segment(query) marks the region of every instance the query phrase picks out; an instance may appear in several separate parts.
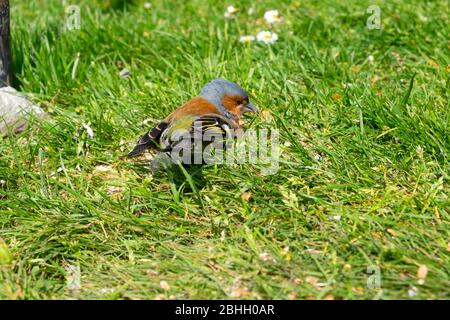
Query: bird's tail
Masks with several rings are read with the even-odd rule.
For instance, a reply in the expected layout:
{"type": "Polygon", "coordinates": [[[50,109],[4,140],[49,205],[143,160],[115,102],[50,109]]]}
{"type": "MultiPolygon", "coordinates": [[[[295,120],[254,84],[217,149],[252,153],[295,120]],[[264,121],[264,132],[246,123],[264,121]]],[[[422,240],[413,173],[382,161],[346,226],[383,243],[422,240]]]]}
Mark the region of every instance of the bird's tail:
{"type": "Polygon", "coordinates": [[[158,125],[142,136],[139,139],[136,145],[132,151],[128,153],[128,157],[134,157],[140,155],[146,150],[156,145],[158,140],[163,132],[168,126],[168,122],[162,122],[158,124],[158,125]]]}
{"type": "Polygon", "coordinates": [[[150,148],[151,145],[143,144],[137,144],[131,152],[129,152],[127,156],[129,157],[129,158],[138,156],[142,154],[146,150],[149,148],[150,148]]]}

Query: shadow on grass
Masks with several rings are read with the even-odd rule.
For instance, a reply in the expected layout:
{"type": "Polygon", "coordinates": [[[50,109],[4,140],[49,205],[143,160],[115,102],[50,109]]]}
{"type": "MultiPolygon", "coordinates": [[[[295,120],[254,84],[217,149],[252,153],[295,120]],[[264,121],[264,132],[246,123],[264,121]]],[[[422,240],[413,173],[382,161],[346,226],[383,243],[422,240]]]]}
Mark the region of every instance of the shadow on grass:
{"type": "Polygon", "coordinates": [[[123,13],[131,9],[131,7],[139,5],[137,0],[98,0],[94,2],[105,12],[114,12],[123,13]]]}
{"type": "Polygon", "coordinates": [[[173,166],[169,171],[168,169],[167,174],[171,182],[173,182],[179,189],[184,183],[184,190],[188,192],[194,192],[203,189],[206,185],[206,181],[204,177],[203,171],[204,167],[203,165],[185,165],[183,166],[173,166]]]}
{"type": "Polygon", "coordinates": [[[185,165],[181,166],[173,165],[166,169],[161,169],[155,172],[151,168],[146,161],[135,162],[132,168],[137,174],[143,177],[150,175],[154,176],[155,179],[160,180],[168,180],[175,185],[178,190],[182,190],[185,192],[196,192],[203,189],[206,185],[206,180],[203,173],[204,165],[185,165]]]}

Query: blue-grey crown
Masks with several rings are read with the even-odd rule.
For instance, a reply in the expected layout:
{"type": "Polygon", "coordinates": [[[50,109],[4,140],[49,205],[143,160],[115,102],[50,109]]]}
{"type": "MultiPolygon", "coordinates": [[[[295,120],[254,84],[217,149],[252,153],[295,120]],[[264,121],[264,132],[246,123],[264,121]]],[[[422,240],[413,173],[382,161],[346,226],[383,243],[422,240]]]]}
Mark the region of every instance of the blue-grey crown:
{"type": "Polygon", "coordinates": [[[200,92],[200,96],[206,99],[212,103],[224,114],[228,114],[228,112],[223,105],[223,97],[226,95],[233,95],[237,96],[248,97],[248,93],[238,85],[234,83],[224,79],[219,78],[213,80],[205,85],[200,92]]]}

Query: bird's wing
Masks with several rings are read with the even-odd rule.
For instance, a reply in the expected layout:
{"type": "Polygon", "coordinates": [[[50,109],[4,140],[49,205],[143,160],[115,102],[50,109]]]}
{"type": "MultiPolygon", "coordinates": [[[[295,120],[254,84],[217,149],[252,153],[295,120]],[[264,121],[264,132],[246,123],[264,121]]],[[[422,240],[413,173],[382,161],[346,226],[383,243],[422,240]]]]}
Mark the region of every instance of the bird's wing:
{"type": "Polygon", "coordinates": [[[214,137],[218,136],[225,137],[230,135],[230,131],[235,128],[235,124],[222,115],[211,113],[201,115],[183,116],[173,121],[162,134],[160,140],[160,144],[161,150],[166,151],[172,150],[174,146],[187,141],[192,142],[194,138],[199,138],[208,143],[214,137]]]}
{"type": "MultiPolygon", "coordinates": [[[[194,121],[201,115],[205,115],[217,111],[216,107],[207,100],[201,97],[195,97],[176,110],[163,121],[144,135],[140,137],[135,148],[127,156],[132,157],[142,154],[145,150],[155,146],[161,148],[160,142],[167,140],[161,138],[166,130],[170,130],[165,136],[171,136],[173,131],[178,129],[185,130],[189,129],[194,121]]],[[[168,145],[162,147],[163,150],[168,145]]]]}
{"type": "Polygon", "coordinates": [[[153,128],[148,132],[139,138],[139,139],[136,145],[132,151],[128,154],[128,157],[132,157],[137,156],[141,154],[147,149],[158,145],[159,141],[160,138],[162,134],[167,128],[169,124],[168,122],[163,121],[153,128]]]}

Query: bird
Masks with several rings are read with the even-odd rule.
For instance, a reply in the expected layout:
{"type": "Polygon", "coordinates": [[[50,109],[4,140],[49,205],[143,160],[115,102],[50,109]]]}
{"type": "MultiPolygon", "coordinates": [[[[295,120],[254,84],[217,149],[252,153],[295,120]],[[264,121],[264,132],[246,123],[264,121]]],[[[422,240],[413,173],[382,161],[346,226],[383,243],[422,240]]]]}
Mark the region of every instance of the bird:
{"type": "Polygon", "coordinates": [[[185,103],[166,117],[154,127],[140,137],[132,151],[127,154],[129,158],[141,155],[148,149],[157,149],[160,153],[159,161],[153,161],[152,168],[156,170],[163,166],[167,166],[175,162],[174,154],[182,150],[184,163],[190,164],[195,154],[201,153],[205,147],[214,141],[216,147],[223,144],[227,137],[232,137],[234,132],[242,132],[243,128],[242,113],[255,113],[259,110],[250,102],[248,93],[236,83],[220,78],[216,78],[204,85],[199,94],[185,103]],[[197,133],[201,135],[201,147],[193,139],[197,133]],[[223,140],[216,138],[221,136],[223,140]]]}

